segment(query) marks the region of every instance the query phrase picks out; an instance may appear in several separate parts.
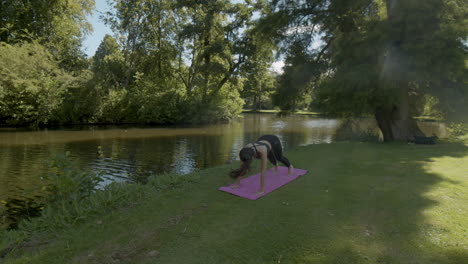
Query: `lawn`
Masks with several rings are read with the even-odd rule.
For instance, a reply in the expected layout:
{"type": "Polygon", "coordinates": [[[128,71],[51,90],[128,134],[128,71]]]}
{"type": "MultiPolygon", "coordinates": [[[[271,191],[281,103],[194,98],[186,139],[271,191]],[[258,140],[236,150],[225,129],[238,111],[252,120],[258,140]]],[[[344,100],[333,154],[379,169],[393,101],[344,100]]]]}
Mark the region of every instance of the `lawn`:
{"type": "Polygon", "coordinates": [[[256,201],[247,200],[216,190],[229,182],[227,175],[230,165],[204,170],[196,173],[200,178],[195,182],[176,189],[153,193],[127,207],[105,213],[84,223],[51,235],[37,235],[34,240],[12,252],[4,259],[4,263],[254,263],[427,263],[445,264],[468,263],[468,147],[460,142],[447,142],[429,146],[401,144],[342,143],[311,145],[289,151],[285,154],[296,167],[306,169],[309,173],[256,201]]]}

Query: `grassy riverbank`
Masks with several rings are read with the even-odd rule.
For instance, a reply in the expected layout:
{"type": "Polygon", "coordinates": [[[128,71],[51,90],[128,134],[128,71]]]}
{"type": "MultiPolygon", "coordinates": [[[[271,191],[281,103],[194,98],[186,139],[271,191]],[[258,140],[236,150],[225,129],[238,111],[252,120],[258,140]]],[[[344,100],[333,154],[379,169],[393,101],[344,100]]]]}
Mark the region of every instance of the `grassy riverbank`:
{"type": "MultiPolygon", "coordinates": [[[[426,116],[422,115],[420,116],[414,116],[413,118],[418,121],[441,122],[446,121],[442,118],[433,116],[426,116]]],[[[322,113],[318,112],[308,111],[296,111],[294,112],[283,112],[285,113],[297,115],[306,115],[320,117],[326,117],[326,115],[322,113]]],[[[248,113],[260,113],[275,114],[279,114],[283,113],[279,110],[261,110],[243,109],[242,112],[243,114],[248,113]]],[[[365,115],[361,117],[371,118],[375,118],[371,115],[365,115]]]]}
{"type": "MultiPolygon", "coordinates": [[[[265,113],[274,114],[283,113],[279,110],[256,110],[248,109],[244,109],[243,108],[242,113],[265,113]]],[[[323,115],[319,112],[305,111],[297,111],[293,112],[284,112],[287,113],[299,115],[310,115],[317,116],[321,116],[323,115]]]]}
{"type": "Polygon", "coordinates": [[[170,181],[146,187],[144,194],[124,208],[117,209],[104,213],[82,224],[49,234],[35,234],[31,240],[14,249],[3,259],[4,263],[322,263],[430,263],[447,264],[468,262],[468,146],[462,142],[446,143],[430,146],[399,144],[341,143],[305,146],[285,153],[296,167],[309,170],[308,174],[270,194],[256,201],[245,200],[216,190],[220,186],[228,183],[227,175],[230,165],[204,170],[190,175],[194,182],[173,185],[170,181]]]}

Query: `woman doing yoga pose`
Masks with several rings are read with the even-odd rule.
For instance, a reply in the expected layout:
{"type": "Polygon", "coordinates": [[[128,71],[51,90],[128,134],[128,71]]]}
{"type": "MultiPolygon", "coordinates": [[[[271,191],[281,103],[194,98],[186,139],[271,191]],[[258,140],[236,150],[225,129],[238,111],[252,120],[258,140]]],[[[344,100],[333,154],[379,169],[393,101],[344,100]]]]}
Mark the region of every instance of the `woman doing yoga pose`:
{"type": "Polygon", "coordinates": [[[260,189],[258,195],[264,192],[265,173],[268,159],[274,166],[276,174],[278,169],[277,161],[279,161],[285,165],[288,169],[288,174],[292,175],[293,171],[293,167],[287,158],[283,156],[282,151],[282,146],[280,141],[278,137],[274,135],[265,135],[258,138],[256,142],[247,144],[239,153],[239,156],[242,163],[240,168],[231,171],[230,176],[236,180],[236,181],[232,188],[238,188],[240,184],[241,177],[245,175],[250,167],[253,158],[261,159],[261,166],[260,189]]]}

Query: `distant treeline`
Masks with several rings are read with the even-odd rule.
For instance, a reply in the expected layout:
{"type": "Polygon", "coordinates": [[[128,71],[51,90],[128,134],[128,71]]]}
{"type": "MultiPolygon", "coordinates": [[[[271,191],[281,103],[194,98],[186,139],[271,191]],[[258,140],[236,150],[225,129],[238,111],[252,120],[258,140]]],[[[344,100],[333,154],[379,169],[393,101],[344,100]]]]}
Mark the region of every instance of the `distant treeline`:
{"type": "Polygon", "coordinates": [[[253,13],[258,12],[266,6],[254,3],[236,4],[224,1],[113,1],[113,11],[103,15],[102,19],[114,30],[115,36],[106,35],[93,58],[87,59],[80,48],[82,38],[91,28],[85,17],[92,11],[94,0],[61,0],[51,1],[39,0],[26,3],[22,1],[7,1],[0,11],[0,125],[44,125],[58,123],[118,123],[127,122],[150,123],[210,122],[220,120],[228,120],[238,115],[246,101],[255,108],[263,100],[271,107],[268,97],[274,87],[275,77],[268,68],[274,60],[273,53],[275,46],[273,42],[259,37],[254,31],[253,13]]]}
{"type": "Polygon", "coordinates": [[[152,123],[208,122],[231,119],[239,114],[242,108],[261,109],[276,107],[288,111],[307,109],[320,110],[323,114],[348,117],[367,115],[374,116],[386,141],[400,140],[405,141],[424,135],[412,117],[422,115],[466,120],[468,108],[468,2],[456,0],[365,0],[347,1],[337,0],[285,1],[250,0],[246,1],[212,0],[111,0],[112,10],[102,15],[102,19],[112,28],[115,36],[105,36],[92,59],[87,59],[80,50],[81,40],[90,27],[85,18],[95,3],[91,0],[41,0],[29,1],[7,0],[0,2],[0,123],[12,125],[85,122],[129,122],[152,123]],[[277,76],[268,69],[276,58],[284,61],[283,73],[277,76]]]}

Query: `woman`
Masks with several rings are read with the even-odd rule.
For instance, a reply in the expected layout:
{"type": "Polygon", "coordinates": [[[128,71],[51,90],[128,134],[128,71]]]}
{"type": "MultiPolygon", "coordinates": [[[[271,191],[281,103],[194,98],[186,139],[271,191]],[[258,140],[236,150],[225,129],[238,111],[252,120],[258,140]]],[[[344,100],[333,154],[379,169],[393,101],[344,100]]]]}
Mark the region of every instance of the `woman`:
{"type": "Polygon", "coordinates": [[[267,158],[275,167],[275,173],[277,173],[278,166],[277,165],[277,161],[279,161],[285,165],[288,169],[288,174],[292,175],[293,171],[293,167],[290,163],[288,159],[282,155],[282,146],[280,141],[278,137],[274,135],[264,135],[259,138],[256,142],[247,144],[244,148],[242,148],[239,154],[240,159],[242,163],[240,168],[231,171],[230,176],[236,180],[236,181],[232,188],[238,188],[240,184],[241,177],[245,175],[250,167],[253,158],[261,159],[261,166],[260,189],[257,194],[261,194],[264,193],[264,187],[265,175],[267,164],[267,158]]]}

